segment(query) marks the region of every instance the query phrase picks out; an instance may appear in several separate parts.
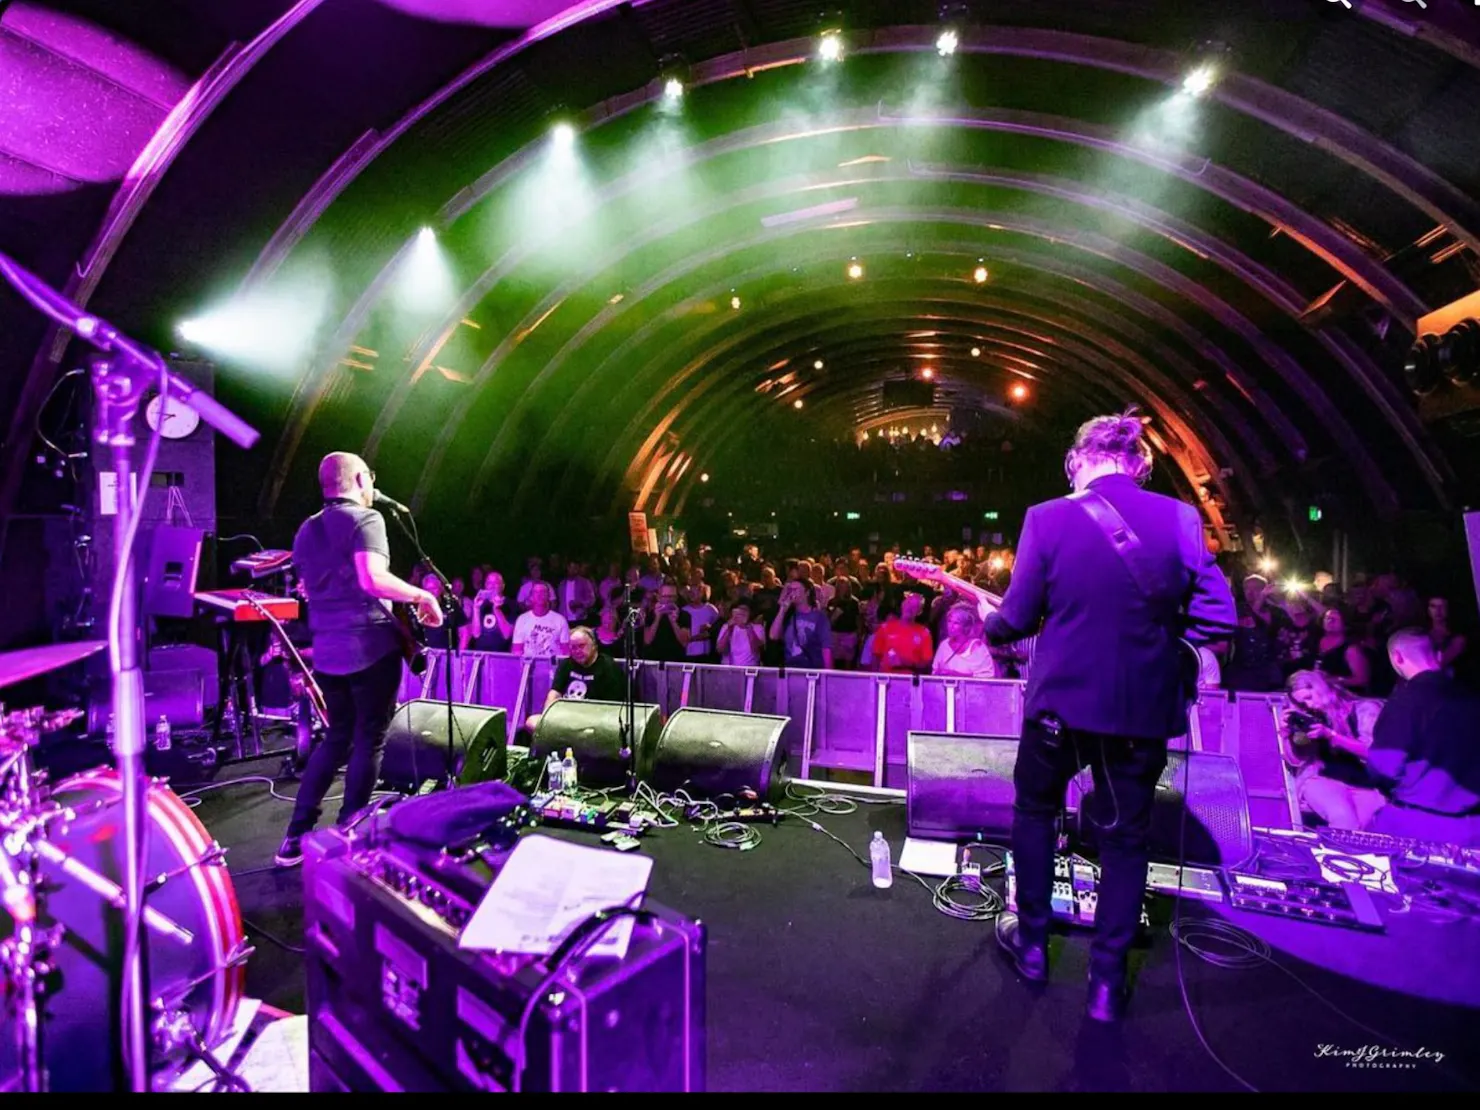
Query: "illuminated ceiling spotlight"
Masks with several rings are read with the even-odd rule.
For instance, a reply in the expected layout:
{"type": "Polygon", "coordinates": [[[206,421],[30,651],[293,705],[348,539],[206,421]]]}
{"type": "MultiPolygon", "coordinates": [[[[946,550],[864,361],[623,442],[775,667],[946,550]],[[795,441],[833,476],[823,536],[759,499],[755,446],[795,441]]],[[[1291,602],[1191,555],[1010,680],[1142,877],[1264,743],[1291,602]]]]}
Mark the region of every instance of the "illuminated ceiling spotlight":
{"type": "Polygon", "coordinates": [[[928,381],[933,380],[935,374],[933,369],[927,366],[921,370],[920,375],[923,380],[928,381]]]}
{"type": "Polygon", "coordinates": [[[1190,71],[1184,78],[1182,84],[1182,90],[1193,97],[1201,97],[1213,88],[1217,81],[1218,75],[1216,67],[1211,64],[1203,64],[1190,71]]]}
{"type": "Polygon", "coordinates": [[[799,410],[804,407],[804,403],[802,399],[798,397],[793,403],[793,407],[799,410]]]}
{"type": "Polygon", "coordinates": [[[846,272],[849,279],[854,280],[862,279],[864,275],[864,266],[855,258],[848,264],[846,272]]]}
{"type": "Polygon", "coordinates": [[[959,45],[959,34],[953,29],[947,28],[941,32],[936,41],[936,49],[939,57],[948,57],[955,54],[959,45]]]}
{"type": "Polygon", "coordinates": [[[970,349],[971,356],[975,358],[980,357],[981,353],[981,348],[975,346],[970,349]]]}
{"type": "Polygon", "coordinates": [[[671,105],[681,101],[690,82],[690,73],[688,65],[680,55],[672,54],[664,57],[659,64],[659,80],[661,84],[663,100],[671,105]]]}
{"type": "Polygon", "coordinates": [[[833,63],[841,60],[844,54],[844,45],[841,32],[836,30],[829,30],[822,33],[817,49],[817,54],[819,59],[827,63],[833,63]]]}
{"type": "Polygon", "coordinates": [[[824,369],[824,361],[820,359],[815,360],[813,365],[815,370],[820,371],[824,369]]]}
{"type": "Polygon", "coordinates": [[[989,272],[985,265],[979,263],[975,268],[972,275],[974,282],[978,284],[982,284],[986,283],[989,277],[989,272]]]}
{"type": "Polygon", "coordinates": [[[1016,401],[1023,401],[1027,399],[1029,392],[1027,386],[1019,383],[1012,386],[1010,393],[1011,398],[1016,401]]]}
{"type": "Polygon", "coordinates": [[[680,100],[683,96],[685,89],[682,80],[676,76],[671,76],[664,79],[663,90],[664,99],[671,102],[680,100]]]}
{"type": "Polygon", "coordinates": [[[436,243],[436,233],[434,229],[428,226],[425,226],[420,229],[418,236],[418,241],[419,245],[426,246],[436,243]]]}
{"type": "Polygon", "coordinates": [[[176,328],[176,332],[179,338],[188,343],[195,344],[204,341],[208,329],[198,320],[186,320],[179,323],[176,328]]]}
{"type": "Polygon", "coordinates": [[[550,133],[552,142],[557,148],[568,149],[574,145],[576,134],[574,126],[567,121],[559,121],[552,126],[550,133]]]}
{"type": "Polygon", "coordinates": [[[741,307],[742,303],[741,299],[738,294],[732,294],[730,301],[730,307],[734,310],[738,311],[741,307]]]}
{"type": "Polygon", "coordinates": [[[704,472],[699,475],[699,479],[701,483],[706,483],[710,480],[710,475],[706,472],[704,472]]]}

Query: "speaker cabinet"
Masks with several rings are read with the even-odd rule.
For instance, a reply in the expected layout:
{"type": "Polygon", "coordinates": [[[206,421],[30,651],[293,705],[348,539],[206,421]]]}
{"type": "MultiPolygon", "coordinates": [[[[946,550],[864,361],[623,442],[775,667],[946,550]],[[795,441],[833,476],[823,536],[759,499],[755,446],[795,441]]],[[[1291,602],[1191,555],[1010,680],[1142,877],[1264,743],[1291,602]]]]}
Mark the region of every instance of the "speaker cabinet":
{"type": "Polygon", "coordinates": [[[439,783],[451,776],[461,784],[506,778],[507,766],[505,711],[501,708],[454,703],[452,707],[453,742],[449,769],[448,710],[447,702],[419,698],[398,707],[387,735],[381,769],[381,781],[389,788],[413,792],[430,779],[439,783]]]}
{"type": "Polygon", "coordinates": [[[658,741],[648,778],[653,788],[661,794],[682,790],[696,798],[734,797],[740,805],[749,793],[763,801],[782,788],[782,765],[786,756],[780,740],[790,717],[734,713],[698,708],[682,708],[673,714],[658,741]]]}
{"type": "MultiPolygon", "coordinates": [[[[1150,834],[1150,857],[1152,861],[1234,869],[1247,864],[1255,853],[1248,799],[1237,760],[1217,753],[1173,750],[1157,785],[1150,834]]],[[[1091,816],[1103,820],[1093,788],[1088,787],[1079,810],[1078,828],[1080,841],[1088,847],[1096,846],[1098,830],[1091,816]]]]}
{"type": "Polygon", "coordinates": [[[1014,795],[1013,772],[1018,746],[1017,738],[984,735],[910,732],[907,739],[907,824],[910,837],[953,840],[978,839],[1004,841],[1011,830],[1014,795]]]}
{"type": "MultiPolygon", "coordinates": [[[[621,757],[621,727],[626,707],[624,703],[565,698],[555,702],[541,716],[540,724],[530,742],[530,757],[541,767],[551,752],[563,755],[566,748],[571,749],[577,765],[578,783],[583,786],[605,787],[626,785],[628,762],[621,757]]],[[[635,705],[635,734],[636,771],[640,779],[646,776],[660,732],[661,713],[658,705],[639,703],[635,705]]]]}

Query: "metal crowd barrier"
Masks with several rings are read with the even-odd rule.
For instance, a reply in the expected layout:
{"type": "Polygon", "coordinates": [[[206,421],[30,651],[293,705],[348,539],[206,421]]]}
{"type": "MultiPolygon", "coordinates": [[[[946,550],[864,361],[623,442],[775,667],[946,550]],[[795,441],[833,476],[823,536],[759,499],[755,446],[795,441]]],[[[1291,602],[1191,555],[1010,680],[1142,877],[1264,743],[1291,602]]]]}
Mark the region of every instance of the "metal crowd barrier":
{"type": "MultiPolygon", "coordinates": [[[[801,778],[842,781],[896,791],[906,788],[907,733],[921,731],[1017,737],[1022,724],[1023,684],[1020,680],[993,680],[833,671],[802,671],[646,661],[639,665],[637,701],[660,706],[664,717],[685,706],[790,717],[784,736],[791,772],[801,778]]],[[[1274,720],[1283,695],[1257,695],[1204,691],[1188,735],[1173,745],[1229,755],[1240,765],[1255,827],[1283,828],[1298,827],[1301,818],[1280,751],[1274,720]]],[[[552,679],[553,660],[471,651],[456,654],[453,700],[505,709],[511,742],[520,724],[543,706],[552,679]]],[[[421,697],[439,700],[447,698],[447,652],[429,652],[429,665],[423,676],[404,674],[401,700],[421,697]]]]}

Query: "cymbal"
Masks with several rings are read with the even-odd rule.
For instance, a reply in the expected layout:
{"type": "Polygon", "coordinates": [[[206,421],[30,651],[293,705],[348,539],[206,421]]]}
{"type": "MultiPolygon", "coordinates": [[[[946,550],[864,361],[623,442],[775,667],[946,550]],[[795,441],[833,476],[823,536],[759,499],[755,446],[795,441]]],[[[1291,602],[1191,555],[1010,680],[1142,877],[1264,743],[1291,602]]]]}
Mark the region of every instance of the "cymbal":
{"type": "Polygon", "coordinates": [[[4,688],[71,665],[103,649],[107,644],[103,641],[82,641],[21,650],[0,654],[0,688],[4,688]]]}

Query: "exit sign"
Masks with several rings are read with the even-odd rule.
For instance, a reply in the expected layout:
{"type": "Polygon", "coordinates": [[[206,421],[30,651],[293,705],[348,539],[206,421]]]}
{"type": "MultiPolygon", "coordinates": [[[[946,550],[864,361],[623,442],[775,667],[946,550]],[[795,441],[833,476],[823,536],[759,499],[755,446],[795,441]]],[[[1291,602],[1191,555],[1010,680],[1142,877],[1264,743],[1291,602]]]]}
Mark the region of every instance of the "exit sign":
{"type": "Polygon", "coordinates": [[[856,521],[861,519],[861,514],[856,512],[848,512],[846,515],[846,519],[850,521],[856,521]]]}
{"type": "Polygon", "coordinates": [[[994,521],[999,519],[999,513],[996,511],[989,511],[983,513],[983,520],[994,521]]]}
{"type": "Polygon", "coordinates": [[[1310,522],[1318,522],[1322,520],[1323,512],[1318,506],[1310,506],[1308,512],[1310,522]]]}

